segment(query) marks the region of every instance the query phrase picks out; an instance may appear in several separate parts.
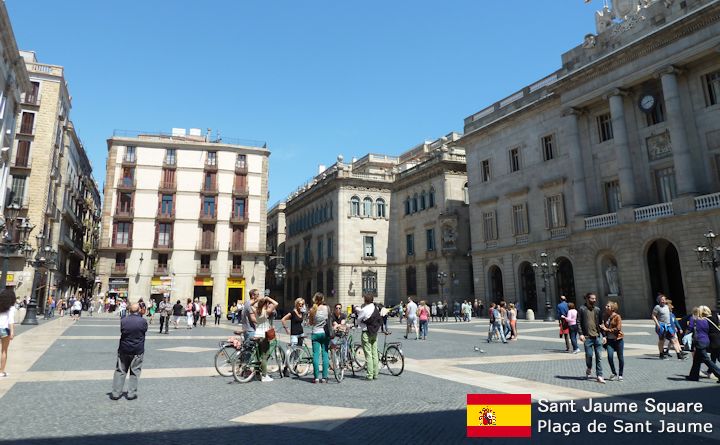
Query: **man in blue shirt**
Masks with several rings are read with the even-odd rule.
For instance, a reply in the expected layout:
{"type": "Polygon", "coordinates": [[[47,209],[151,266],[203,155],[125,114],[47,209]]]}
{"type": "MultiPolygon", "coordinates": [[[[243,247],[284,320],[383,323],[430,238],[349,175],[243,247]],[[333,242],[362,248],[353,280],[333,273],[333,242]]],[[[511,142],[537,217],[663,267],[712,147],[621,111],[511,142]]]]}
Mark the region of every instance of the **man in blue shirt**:
{"type": "Polygon", "coordinates": [[[569,327],[567,322],[563,316],[567,316],[569,309],[565,296],[561,294],[560,299],[560,303],[556,307],[556,317],[557,317],[560,329],[560,337],[564,337],[566,345],[566,352],[570,352],[571,348],[569,336],[569,327]]]}
{"type": "Polygon", "coordinates": [[[137,387],[143,361],[144,353],[144,345],[145,337],[148,327],[147,321],[140,314],[140,306],[136,303],[132,303],[129,308],[129,316],[125,317],[121,319],[121,334],[118,351],[116,369],[113,378],[113,387],[111,397],[112,400],[119,400],[125,383],[125,379],[129,371],[130,376],[128,380],[127,400],[133,400],[137,398],[137,387]]]}

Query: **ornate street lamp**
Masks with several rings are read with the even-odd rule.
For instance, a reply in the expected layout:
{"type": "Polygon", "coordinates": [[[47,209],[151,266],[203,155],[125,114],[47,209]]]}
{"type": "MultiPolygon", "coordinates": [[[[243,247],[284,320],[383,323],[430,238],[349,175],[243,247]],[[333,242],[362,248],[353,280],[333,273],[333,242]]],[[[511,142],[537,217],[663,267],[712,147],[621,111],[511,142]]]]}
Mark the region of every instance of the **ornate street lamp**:
{"type": "Polygon", "coordinates": [[[31,264],[35,269],[35,277],[33,281],[33,287],[31,290],[31,299],[28,305],[25,317],[21,325],[38,325],[37,316],[38,298],[40,298],[40,274],[43,268],[48,275],[46,286],[50,286],[50,276],[49,272],[56,270],[57,252],[51,246],[51,240],[47,238],[41,233],[36,236],[38,250],[31,264]]]}
{"type": "Polygon", "coordinates": [[[34,227],[27,219],[22,219],[22,223],[20,223],[19,213],[21,208],[18,204],[11,204],[5,208],[5,217],[0,224],[0,251],[3,257],[2,270],[0,277],[0,285],[3,290],[7,287],[7,274],[9,266],[9,259],[18,253],[23,254],[26,259],[28,258],[28,253],[27,249],[33,249],[26,243],[29,236],[34,227]]]}
{"type": "Polygon", "coordinates": [[[708,267],[713,271],[715,298],[716,298],[715,305],[716,311],[720,311],[720,284],[718,280],[718,266],[720,266],[720,261],[718,258],[718,252],[719,248],[714,245],[717,235],[710,229],[704,236],[706,240],[706,245],[704,246],[698,245],[695,250],[701,267],[708,267]]]}
{"type": "Polygon", "coordinates": [[[440,285],[440,294],[441,300],[445,301],[444,300],[444,285],[447,281],[448,274],[445,272],[438,272],[437,276],[439,285],[440,285]]]}
{"type": "Polygon", "coordinates": [[[284,279],[286,276],[286,271],[284,265],[280,261],[276,266],[274,272],[275,277],[278,283],[278,284],[282,283],[284,279]]]}
{"type": "Polygon", "coordinates": [[[532,266],[536,273],[540,273],[544,284],[543,290],[545,298],[545,309],[546,307],[545,321],[554,321],[554,317],[552,311],[552,305],[549,298],[548,287],[550,278],[555,276],[559,265],[554,261],[549,261],[549,255],[545,252],[540,253],[540,263],[533,263],[532,266]]]}

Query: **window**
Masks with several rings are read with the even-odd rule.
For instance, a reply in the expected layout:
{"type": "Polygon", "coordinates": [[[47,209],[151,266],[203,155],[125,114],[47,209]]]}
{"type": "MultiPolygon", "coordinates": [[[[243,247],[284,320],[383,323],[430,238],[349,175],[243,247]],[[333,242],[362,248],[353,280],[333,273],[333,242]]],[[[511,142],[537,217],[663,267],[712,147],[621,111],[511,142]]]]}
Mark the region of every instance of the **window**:
{"type": "Polygon", "coordinates": [[[208,151],[210,152],[207,152],[207,161],[206,165],[211,166],[216,166],[217,164],[217,152],[212,151],[208,151]]]}
{"type": "Polygon", "coordinates": [[[324,282],[323,277],[323,273],[322,271],[318,271],[316,277],[316,282],[317,292],[324,292],[323,288],[324,282]]]}
{"type": "Polygon", "coordinates": [[[24,102],[30,104],[39,104],[39,95],[40,83],[33,81],[31,84],[31,90],[26,93],[24,102]]]}
{"type": "Polygon", "coordinates": [[[720,101],[720,71],[716,71],[711,73],[710,73],[703,76],[703,85],[705,93],[706,101],[706,105],[709,106],[717,105],[720,101]]]}
{"type": "Polygon", "coordinates": [[[215,216],[215,197],[211,196],[203,196],[202,206],[203,204],[202,211],[203,215],[212,217],[215,216]]]}
{"type": "Polygon", "coordinates": [[[235,270],[240,270],[242,267],[242,256],[240,255],[233,255],[232,258],[232,268],[235,270]]]}
{"type": "Polygon", "coordinates": [[[620,185],[618,179],[613,181],[609,181],[604,184],[605,195],[607,206],[607,213],[614,213],[618,211],[618,209],[622,207],[620,185]]]}
{"type": "Polygon", "coordinates": [[[363,216],[367,217],[371,217],[372,215],[372,211],[373,203],[371,198],[367,197],[363,199],[363,216]]]}
{"type": "Polygon", "coordinates": [[[377,295],[377,272],[367,271],[362,273],[362,291],[363,297],[368,296],[372,296],[374,299],[377,295]]]}
{"type": "Polygon", "coordinates": [[[132,210],[133,193],[118,192],[118,211],[122,213],[128,213],[132,210]]]}
{"type": "Polygon", "coordinates": [[[117,252],[115,256],[115,265],[118,266],[124,267],[126,263],[126,253],[124,252],[117,252]]]}
{"type": "Polygon", "coordinates": [[[35,114],[30,112],[23,112],[21,118],[21,124],[19,133],[29,135],[33,135],[34,126],[34,122],[35,114]]]}
{"type": "Polygon", "coordinates": [[[176,149],[174,149],[168,148],[167,150],[166,148],[165,164],[170,165],[176,165],[176,149]]]}
{"type": "Polygon", "coordinates": [[[526,204],[512,205],[513,235],[523,235],[528,233],[527,214],[526,208],[526,204]]]}
{"type": "Polygon", "coordinates": [[[435,235],[434,228],[430,228],[432,229],[426,229],[426,250],[429,251],[434,251],[435,249],[435,235]]]}
{"type": "Polygon", "coordinates": [[[414,250],[414,235],[412,234],[406,234],[406,248],[407,254],[408,256],[413,255],[414,255],[415,251],[414,250]]]}
{"type": "Polygon", "coordinates": [[[127,222],[117,222],[114,227],[115,231],[115,240],[114,244],[119,245],[129,245],[130,236],[131,224],[127,222]]]}
{"type": "Polygon", "coordinates": [[[323,240],[322,238],[318,238],[317,243],[317,253],[318,261],[322,261],[324,253],[323,248],[323,240]]]}
{"type": "Polygon", "coordinates": [[[542,137],[541,142],[542,143],[543,159],[545,161],[553,160],[556,154],[555,151],[555,147],[554,134],[553,134],[542,137]]]}
{"type": "Polygon", "coordinates": [[[510,160],[509,158],[510,164],[510,171],[512,172],[516,172],[520,170],[520,157],[519,148],[515,148],[510,150],[509,154],[510,160]]]}
{"type": "Polygon", "coordinates": [[[238,154],[236,160],[236,168],[241,169],[243,169],[247,168],[246,155],[242,154],[238,154]]]}
{"type": "Polygon", "coordinates": [[[173,212],[173,203],[174,199],[173,195],[166,194],[162,194],[164,195],[161,195],[161,213],[164,215],[171,215],[173,212]]]}
{"type": "Polygon", "coordinates": [[[374,246],[374,236],[366,235],[364,236],[363,237],[363,253],[364,257],[375,257],[374,246]]]}
{"type": "Polygon", "coordinates": [[[380,218],[385,218],[386,214],[385,210],[386,206],[385,202],[382,198],[378,198],[376,202],[377,210],[377,214],[376,216],[380,218]]]}
{"type": "Polygon", "coordinates": [[[244,244],[244,226],[234,225],[232,228],[232,237],[231,241],[233,250],[237,251],[239,250],[243,250],[244,244]]]}
{"type": "Polygon", "coordinates": [[[494,210],[490,212],[483,212],[484,234],[484,240],[486,241],[497,240],[496,214],[494,210]]]}
{"type": "Polygon", "coordinates": [[[158,246],[169,246],[171,242],[172,238],[172,234],[173,228],[172,224],[160,223],[158,226],[158,239],[157,237],[158,246]]]}
{"type": "Polygon", "coordinates": [[[12,184],[10,201],[12,205],[16,205],[22,207],[24,204],[25,191],[26,187],[27,177],[25,176],[13,176],[12,180],[12,184]]]}
{"type": "Polygon", "coordinates": [[[420,195],[420,210],[425,210],[426,208],[426,192],[423,190],[420,195]]]}
{"type": "Polygon", "coordinates": [[[350,203],[351,205],[351,216],[359,216],[360,212],[360,201],[358,197],[357,196],[353,196],[350,203]]]}
{"type": "Polygon", "coordinates": [[[24,140],[19,140],[18,142],[15,161],[15,166],[22,167],[30,167],[29,155],[30,157],[30,148],[31,142],[24,140]]]}
{"type": "Polygon", "coordinates": [[[334,273],[331,269],[326,272],[326,291],[329,295],[333,295],[334,293],[335,288],[334,283],[334,273]]]}
{"type": "Polygon", "coordinates": [[[245,198],[235,198],[234,200],[233,211],[233,216],[236,218],[244,218],[246,214],[246,202],[245,198]]]}
{"type": "Polygon", "coordinates": [[[303,264],[306,265],[310,263],[311,261],[311,248],[310,239],[305,239],[304,241],[303,258],[303,264]]]}
{"type": "Polygon", "coordinates": [[[646,120],[647,126],[652,126],[665,121],[665,115],[664,102],[660,96],[656,95],[657,99],[657,103],[649,113],[646,113],[646,120]]]}
{"type": "Polygon", "coordinates": [[[481,178],[482,182],[488,182],[490,179],[490,161],[488,160],[483,160],[481,163],[481,178]]]}
{"type": "Polygon", "coordinates": [[[659,202],[669,202],[676,197],[676,187],[675,176],[673,167],[656,170],[655,175],[658,198],[659,202]]]}
{"type": "Polygon", "coordinates": [[[426,266],[426,277],[427,293],[432,295],[433,294],[439,294],[438,266],[436,264],[432,263],[426,266]]]}
{"type": "Polygon", "coordinates": [[[596,118],[598,130],[599,142],[602,143],[613,139],[613,135],[612,120],[610,113],[606,113],[598,116],[596,118]]]}
{"type": "Polygon", "coordinates": [[[211,191],[215,189],[216,177],[214,172],[206,172],[205,174],[203,186],[203,190],[207,191],[211,191]]]}
{"type": "Polygon", "coordinates": [[[564,203],[562,194],[550,196],[545,198],[545,206],[546,228],[551,229],[562,227],[565,227],[564,203]]]}
{"type": "Polygon", "coordinates": [[[169,255],[167,254],[159,254],[158,257],[158,267],[161,268],[167,268],[168,264],[169,255]]]}
{"type": "Polygon", "coordinates": [[[413,197],[411,203],[411,211],[412,213],[416,213],[418,210],[418,197],[417,192],[413,197]]]}
{"type": "Polygon", "coordinates": [[[463,187],[463,201],[465,205],[469,205],[469,200],[470,202],[469,195],[469,190],[468,183],[466,182],[463,187]]]}
{"type": "Polygon", "coordinates": [[[406,294],[412,296],[417,294],[417,287],[416,268],[412,266],[406,268],[406,294]]]}
{"type": "Polygon", "coordinates": [[[134,182],[134,168],[130,167],[124,167],[122,170],[122,174],[121,181],[122,185],[128,187],[132,186],[134,182]]]}
{"type": "Polygon", "coordinates": [[[136,161],[136,147],[132,146],[127,146],[125,152],[124,162],[131,162],[131,163],[136,161]]]}
{"type": "Polygon", "coordinates": [[[406,199],[404,202],[405,215],[411,214],[410,213],[410,200],[411,199],[407,198],[406,199]]]}
{"type": "Polygon", "coordinates": [[[210,255],[201,255],[200,260],[200,265],[201,269],[206,269],[206,270],[210,268],[210,255]]]}
{"type": "Polygon", "coordinates": [[[431,188],[429,192],[429,198],[428,207],[430,207],[431,208],[435,206],[435,192],[434,188],[431,188]]]}
{"type": "Polygon", "coordinates": [[[332,258],[333,256],[333,238],[332,236],[328,236],[327,239],[327,256],[328,258],[332,258]]]}

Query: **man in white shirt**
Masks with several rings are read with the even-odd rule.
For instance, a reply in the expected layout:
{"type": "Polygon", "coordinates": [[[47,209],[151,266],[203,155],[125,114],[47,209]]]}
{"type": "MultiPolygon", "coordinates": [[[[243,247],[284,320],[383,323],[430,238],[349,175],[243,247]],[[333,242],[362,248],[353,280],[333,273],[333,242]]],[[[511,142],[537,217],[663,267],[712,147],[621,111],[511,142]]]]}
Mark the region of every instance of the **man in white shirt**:
{"type": "Polygon", "coordinates": [[[416,303],[412,299],[412,297],[408,297],[408,303],[406,306],[406,310],[407,324],[406,333],[404,337],[406,340],[408,337],[408,333],[412,330],[415,335],[415,339],[418,340],[418,333],[417,310],[418,308],[416,303]]]}
{"type": "Polygon", "coordinates": [[[377,336],[382,324],[382,319],[373,301],[372,295],[364,295],[364,304],[361,309],[357,312],[357,320],[362,331],[361,340],[364,356],[365,354],[367,369],[367,380],[377,380],[379,372],[379,357],[377,343],[377,336]]]}

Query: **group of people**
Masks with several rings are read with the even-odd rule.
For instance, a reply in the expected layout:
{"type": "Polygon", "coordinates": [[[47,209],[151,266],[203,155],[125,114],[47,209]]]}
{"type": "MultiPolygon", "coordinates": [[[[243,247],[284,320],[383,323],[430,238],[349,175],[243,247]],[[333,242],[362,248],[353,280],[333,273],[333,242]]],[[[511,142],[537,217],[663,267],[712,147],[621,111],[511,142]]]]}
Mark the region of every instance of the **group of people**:
{"type": "MultiPolygon", "coordinates": [[[[85,300],[75,296],[76,295],[71,295],[67,300],[63,298],[57,300],[52,296],[48,296],[45,306],[45,311],[44,318],[47,319],[53,318],[57,309],[60,317],[64,317],[68,311],[69,312],[73,320],[77,321],[80,317],[83,310],[87,308],[92,308],[92,306],[88,300],[85,300]]],[[[93,315],[91,311],[89,315],[93,315]]]]}
{"type": "Polygon", "coordinates": [[[517,340],[517,310],[514,303],[507,304],[504,300],[497,303],[491,303],[490,307],[488,311],[489,323],[487,342],[491,343],[494,339],[506,344],[508,340],[517,340]]]}

